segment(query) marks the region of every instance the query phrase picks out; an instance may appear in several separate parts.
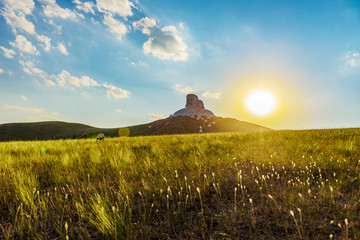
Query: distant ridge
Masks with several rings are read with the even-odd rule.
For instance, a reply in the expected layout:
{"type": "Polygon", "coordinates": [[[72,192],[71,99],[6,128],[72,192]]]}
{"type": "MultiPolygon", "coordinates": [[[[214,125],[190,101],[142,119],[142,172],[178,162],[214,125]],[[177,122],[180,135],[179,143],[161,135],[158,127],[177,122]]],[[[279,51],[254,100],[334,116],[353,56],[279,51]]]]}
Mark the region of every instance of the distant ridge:
{"type": "Polygon", "coordinates": [[[212,117],[211,120],[206,119],[206,121],[184,116],[178,116],[180,117],[175,117],[158,120],[150,123],[119,128],[98,128],[82,124],[54,121],[27,123],[16,123],[0,124],[0,141],[33,140],[46,140],[67,139],[96,138],[97,134],[101,132],[107,137],[128,136],[142,136],[157,135],[198,133],[201,125],[204,133],[229,132],[256,132],[271,131],[272,129],[258,125],[230,118],[212,117]],[[210,122],[211,126],[207,127],[210,122]],[[215,121],[215,125],[211,123],[215,121]]]}

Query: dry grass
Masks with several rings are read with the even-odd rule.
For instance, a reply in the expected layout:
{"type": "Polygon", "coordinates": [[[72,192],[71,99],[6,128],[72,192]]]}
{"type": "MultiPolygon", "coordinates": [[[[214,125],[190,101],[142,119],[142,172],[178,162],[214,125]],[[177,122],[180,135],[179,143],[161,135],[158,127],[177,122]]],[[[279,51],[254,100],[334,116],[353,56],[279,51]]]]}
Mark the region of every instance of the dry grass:
{"type": "Polygon", "coordinates": [[[214,134],[106,139],[103,143],[92,140],[71,140],[0,143],[0,239],[205,239],[331,239],[360,239],[360,129],[347,129],[343,130],[284,131],[247,134],[214,134]]]}

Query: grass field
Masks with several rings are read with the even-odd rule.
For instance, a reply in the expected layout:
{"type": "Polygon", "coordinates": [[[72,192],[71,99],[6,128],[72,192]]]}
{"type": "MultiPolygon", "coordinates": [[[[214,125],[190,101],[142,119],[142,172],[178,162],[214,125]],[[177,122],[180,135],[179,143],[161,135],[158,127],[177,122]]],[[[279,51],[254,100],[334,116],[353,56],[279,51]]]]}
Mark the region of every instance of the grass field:
{"type": "Polygon", "coordinates": [[[0,239],[360,239],[360,129],[338,129],[336,130],[276,131],[262,133],[181,135],[106,139],[101,143],[92,139],[18,142],[0,142],[0,239]]]}

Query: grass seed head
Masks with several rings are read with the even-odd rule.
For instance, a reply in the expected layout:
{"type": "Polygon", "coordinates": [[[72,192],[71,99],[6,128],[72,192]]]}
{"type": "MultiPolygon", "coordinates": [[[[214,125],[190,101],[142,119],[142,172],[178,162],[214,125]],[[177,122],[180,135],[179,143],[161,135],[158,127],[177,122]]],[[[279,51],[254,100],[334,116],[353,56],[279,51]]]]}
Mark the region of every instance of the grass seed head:
{"type": "Polygon", "coordinates": [[[293,210],[290,210],[290,214],[293,218],[294,217],[294,213],[293,210]]]}

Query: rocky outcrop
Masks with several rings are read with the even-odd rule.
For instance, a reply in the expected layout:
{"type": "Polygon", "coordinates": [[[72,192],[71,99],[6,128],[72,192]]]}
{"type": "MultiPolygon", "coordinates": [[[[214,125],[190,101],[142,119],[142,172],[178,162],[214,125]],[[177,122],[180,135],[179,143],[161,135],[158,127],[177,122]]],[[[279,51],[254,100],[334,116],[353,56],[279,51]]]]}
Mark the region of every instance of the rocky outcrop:
{"type": "Polygon", "coordinates": [[[186,97],[186,103],[185,108],[179,110],[174,113],[175,114],[170,115],[170,117],[184,116],[195,117],[213,117],[215,116],[211,111],[204,108],[204,106],[203,101],[199,100],[197,96],[194,94],[188,94],[186,97]]]}

